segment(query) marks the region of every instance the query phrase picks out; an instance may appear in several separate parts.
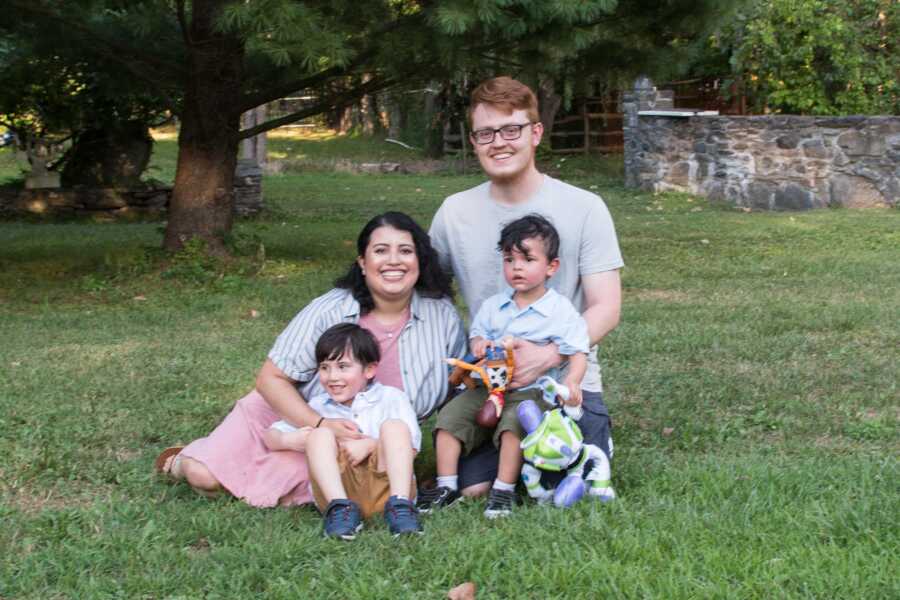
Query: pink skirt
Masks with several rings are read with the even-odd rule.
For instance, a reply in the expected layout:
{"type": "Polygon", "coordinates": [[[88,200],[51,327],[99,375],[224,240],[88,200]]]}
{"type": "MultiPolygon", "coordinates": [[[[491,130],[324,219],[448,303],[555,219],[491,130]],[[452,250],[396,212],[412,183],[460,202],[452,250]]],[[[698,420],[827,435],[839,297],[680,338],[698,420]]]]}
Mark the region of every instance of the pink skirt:
{"type": "Polygon", "coordinates": [[[262,433],[276,421],[280,419],[256,389],[237,401],[234,407],[221,423],[208,436],[194,441],[184,448],[181,455],[202,462],[226,490],[236,497],[255,507],[294,506],[312,502],[306,457],[304,453],[293,451],[270,451],[263,441],[262,433]]]}

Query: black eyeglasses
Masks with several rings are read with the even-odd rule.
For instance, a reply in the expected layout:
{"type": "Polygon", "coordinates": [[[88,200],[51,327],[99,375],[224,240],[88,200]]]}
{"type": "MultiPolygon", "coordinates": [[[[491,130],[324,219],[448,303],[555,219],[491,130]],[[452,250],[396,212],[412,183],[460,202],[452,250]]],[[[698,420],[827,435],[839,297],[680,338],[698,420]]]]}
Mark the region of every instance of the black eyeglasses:
{"type": "Polygon", "coordinates": [[[480,129],[471,132],[470,136],[474,142],[480,145],[485,145],[493,142],[498,131],[502,139],[509,141],[515,140],[520,138],[522,133],[523,128],[536,123],[530,122],[529,123],[504,125],[503,127],[495,129],[491,128],[480,129]]]}

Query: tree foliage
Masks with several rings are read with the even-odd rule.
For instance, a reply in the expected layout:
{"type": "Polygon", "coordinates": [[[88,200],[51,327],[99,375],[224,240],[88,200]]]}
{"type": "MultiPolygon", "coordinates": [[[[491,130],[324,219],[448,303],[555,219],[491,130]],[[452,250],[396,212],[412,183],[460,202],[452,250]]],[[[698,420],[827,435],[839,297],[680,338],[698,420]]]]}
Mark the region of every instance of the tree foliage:
{"type": "Polygon", "coordinates": [[[757,0],[714,39],[714,45],[730,62],[731,68],[741,83],[755,110],[802,114],[897,114],[900,109],[900,47],[900,4],[894,0],[757,0]]]}
{"type": "Polygon", "coordinates": [[[585,74],[593,63],[611,65],[604,51],[628,46],[634,53],[617,55],[637,66],[642,51],[691,37],[678,34],[691,19],[697,22],[713,2],[625,0],[168,0],[8,0],[0,19],[0,31],[35,37],[71,49],[83,73],[120,81],[124,88],[151,95],[180,118],[179,156],[165,245],[174,250],[196,235],[218,247],[231,226],[230,197],[238,140],[357,101],[366,95],[397,87],[449,79],[460,73],[495,74],[517,71],[539,75],[593,48],[594,52],[582,65],[585,74]],[[242,130],[239,117],[246,110],[300,91],[314,100],[294,112],[242,130]]]}

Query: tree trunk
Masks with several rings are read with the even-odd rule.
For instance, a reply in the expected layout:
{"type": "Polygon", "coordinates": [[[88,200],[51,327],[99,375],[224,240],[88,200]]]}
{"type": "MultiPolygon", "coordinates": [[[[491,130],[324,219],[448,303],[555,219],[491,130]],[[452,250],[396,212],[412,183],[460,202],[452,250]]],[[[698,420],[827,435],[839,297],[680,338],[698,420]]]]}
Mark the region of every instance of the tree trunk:
{"type": "Polygon", "coordinates": [[[192,17],[189,36],[192,42],[188,47],[189,73],[181,118],[176,176],[163,245],[166,250],[176,251],[193,238],[205,240],[209,253],[219,255],[227,254],[223,238],[232,228],[233,182],[239,142],[238,137],[241,112],[239,106],[242,75],[243,46],[240,41],[216,30],[215,23],[225,2],[221,0],[195,0],[192,4],[192,17]]]}
{"type": "Polygon", "coordinates": [[[540,115],[544,130],[543,139],[546,140],[547,148],[552,150],[552,136],[556,115],[562,103],[562,97],[555,92],[555,81],[551,78],[542,80],[538,88],[538,94],[540,115]]]}
{"type": "Polygon", "coordinates": [[[430,158],[442,158],[444,154],[444,109],[446,102],[446,86],[440,86],[435,82],[431,82],[428,87],[435,92],[425,93],[424,108],[426,125],[425,154],[430,158]]]}

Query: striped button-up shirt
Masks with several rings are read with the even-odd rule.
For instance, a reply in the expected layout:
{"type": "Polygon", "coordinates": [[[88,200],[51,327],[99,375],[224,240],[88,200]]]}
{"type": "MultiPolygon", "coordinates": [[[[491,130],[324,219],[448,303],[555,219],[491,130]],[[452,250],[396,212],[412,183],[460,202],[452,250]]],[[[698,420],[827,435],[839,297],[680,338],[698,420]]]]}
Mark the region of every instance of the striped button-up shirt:
{"type": "MultiPolygon", "coordinates": [[[[421,297],[414,290],[410,306],[410,318],[401,332],[398,341],[401,373],[404,389],[411,399],[413,407],[419,419],[425,419],[441,405],[447,394],[448,367],[443,360],[448,357],[461,358],[466,352],[465,332],[458,314],[449,299],[436,299],[421,297]]],[[[360,306],[349,290],[337,288],[332,290],[310,302],[290,323],[278,337],[268,356],[276,366],[289,377],[297,381],[300,393],[307,399],[324,392],[318,378],[314,351],[316,343],[323,332],[330,327],[341,322],[357,323],[360,317],[360,306]]]]}

